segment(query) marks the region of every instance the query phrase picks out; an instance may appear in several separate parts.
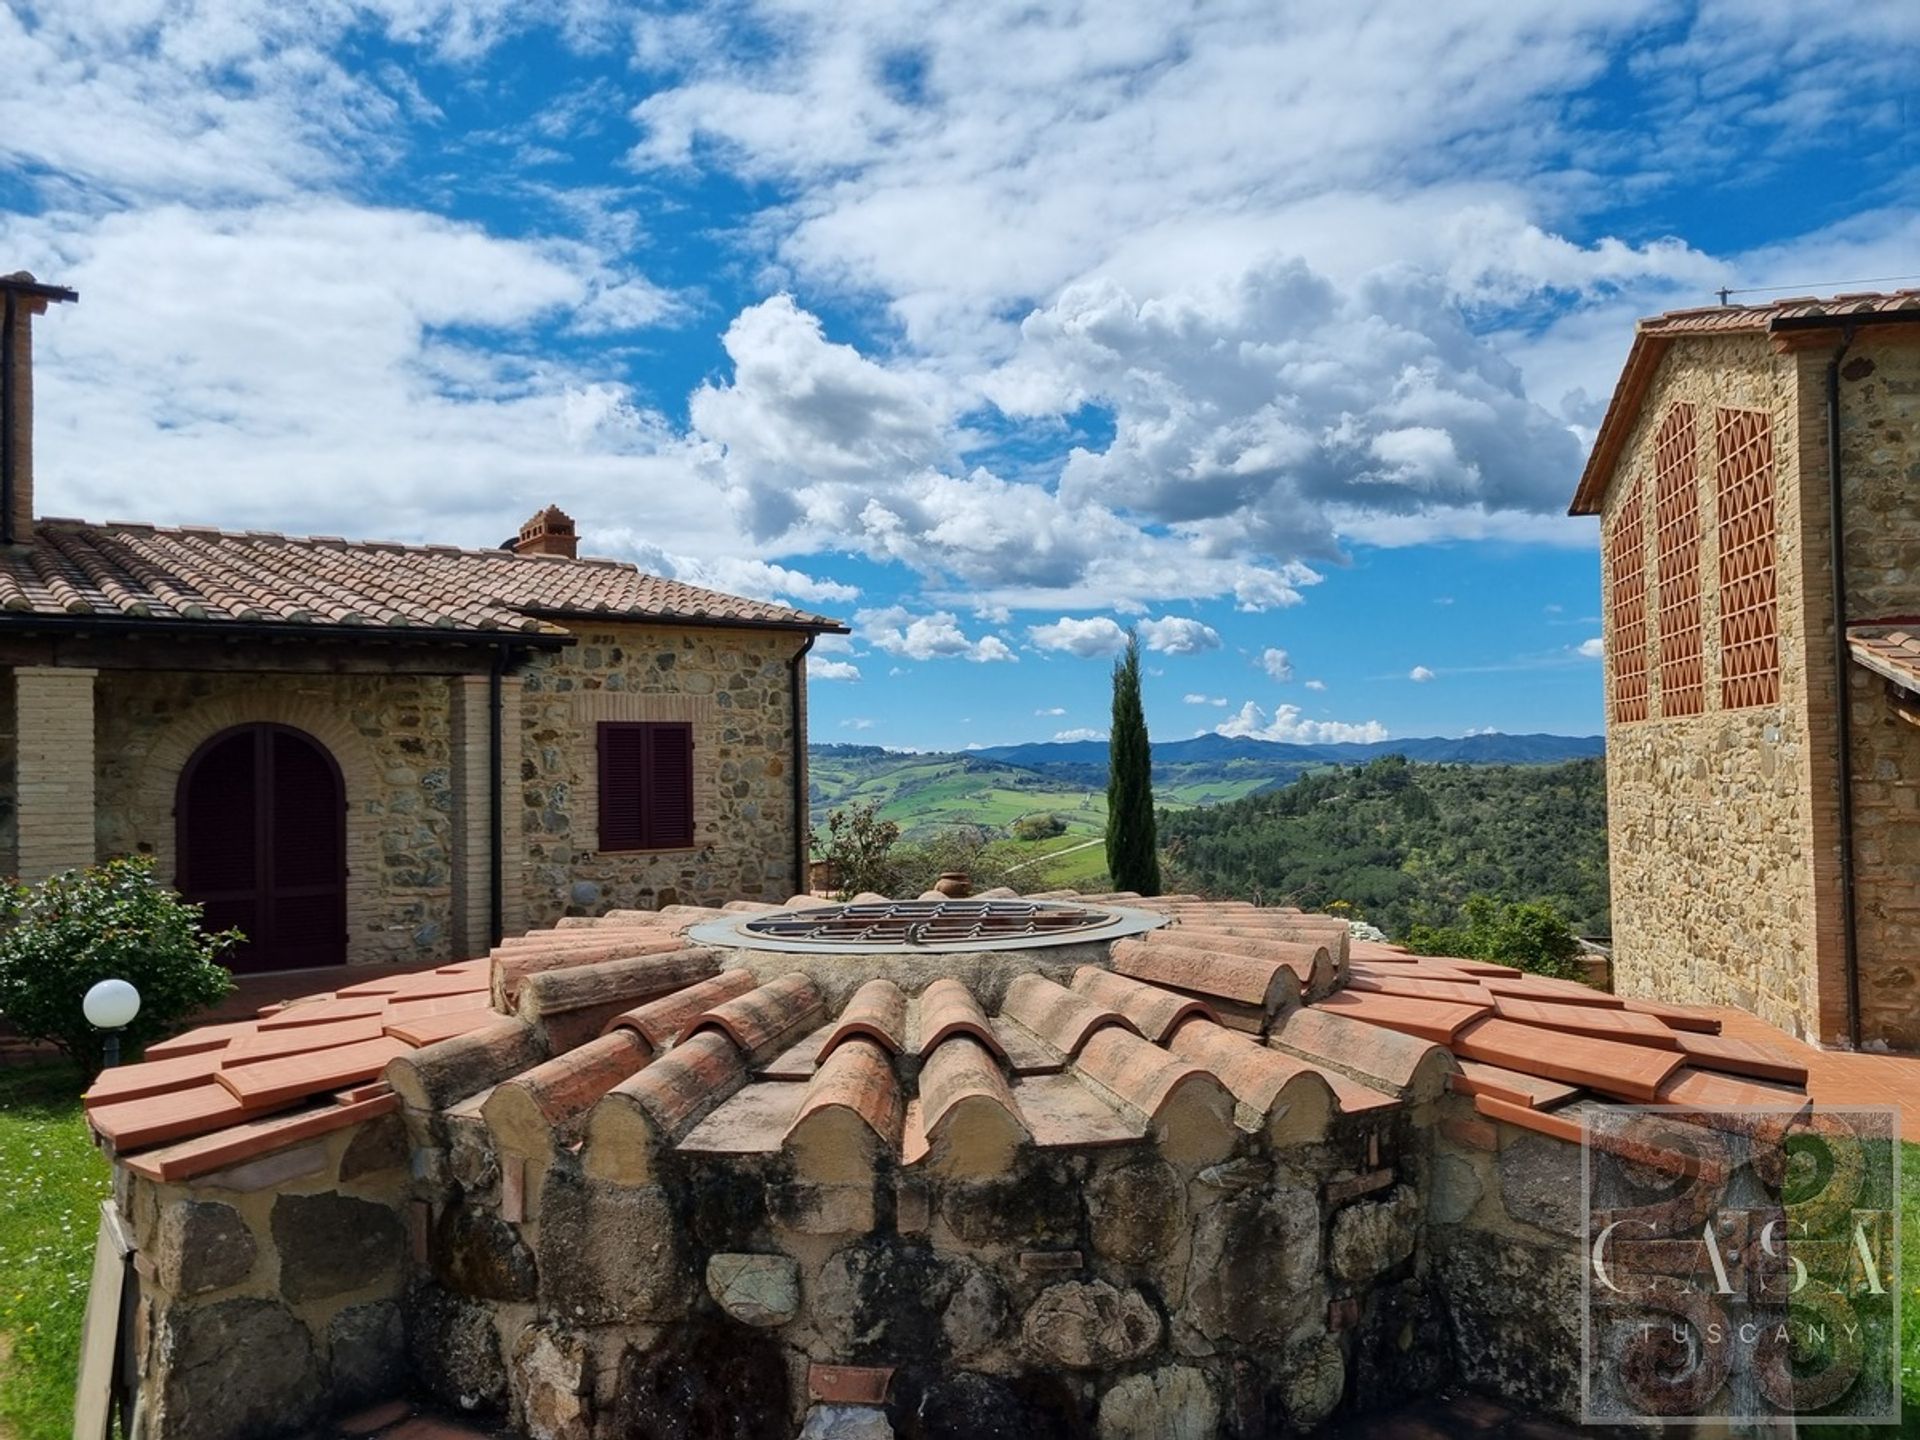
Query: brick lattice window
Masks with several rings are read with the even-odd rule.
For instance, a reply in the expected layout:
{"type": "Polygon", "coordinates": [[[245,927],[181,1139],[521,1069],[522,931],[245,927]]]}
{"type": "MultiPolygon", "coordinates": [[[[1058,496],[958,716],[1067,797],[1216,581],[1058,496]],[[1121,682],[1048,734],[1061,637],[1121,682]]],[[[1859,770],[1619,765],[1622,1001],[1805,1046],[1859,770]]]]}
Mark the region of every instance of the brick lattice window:
{"type": "Polygon", "coordinates": [[[1655,539],[1660,691],[1660,714],[1671,717],[1700,715],[1705,708],[1704,657],[1700,564],[1701,522],[1696,476],[1695,413],[1692,404],[1677,404],[1668,411],[1655,440],[1655,539]]]}
{"type": "Polygon", "coordinates": [[[1715,485],[1717,496],[1723,709],[1775,704],[1779,699],[1779,655],[1776,576],[1776,504],[1770,415],[1760,411],[1722,409],[1717,412],[1715,485]]]}
{"type": "Polygon", "coordinates": [[[1610,635],[1613,678],[1612,717],[1615,723],[1630,723],[1648,718],[1648,666],[1643,504],[1637,479],[1616,511],[1607,547],[1610,582],[1610,635]]]}

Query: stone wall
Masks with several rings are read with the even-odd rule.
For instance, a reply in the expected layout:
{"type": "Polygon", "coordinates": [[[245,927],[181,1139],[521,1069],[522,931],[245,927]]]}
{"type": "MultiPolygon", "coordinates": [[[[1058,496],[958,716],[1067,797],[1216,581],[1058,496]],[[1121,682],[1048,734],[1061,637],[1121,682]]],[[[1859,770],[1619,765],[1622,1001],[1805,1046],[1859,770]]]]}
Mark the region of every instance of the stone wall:
{"type": "Polygon", "coordinates": [[[580,629],[574,647],[536,657],[523,669],[521,698],[525,927],[541,928],[563,915],[593,915],[615,908],[656,908],[673,903],[718,904],[733,898],[783,900],[794,892],[793,740],[788,661],[803,641],[790,633],[608,625],[580,629]],[[642,852],[598,851],[596,726],[603,721],[690,720],[695,740],[695,846],[684,849],[642,852]]]}
{"type": "MultiPolygon", "coordinates": [[[[1806,571],[1818,563],[1801,525],[1801,397],[1794,360],[1774,355],[1763,337],[1676,342],[1649,391],[1608,492],[1602,523],[1608,536],[1636,477],[1647,514],[1644,563],[1649,580],[1650,718],[1615,724],[1609,703],[1608,797],[1615,987],[1620,994],[1739,1005],[1799,1035],[1820,1029],[1815,934],[1821,907],[1814,874],[1822,817],[1814,803],[1813,750],[1807,722],[1808,671],[1825,663],[1823,654],[1808,655],[1806,571]],[[1721,407],[1765,412],[1772,417],[1777,528],[1776,562],[1781,670],[1779,704],[1722,710],[1714,412],[1721,407]],[[1705,711],[1679,719],[1661,715],[1653,506],[1654,440],[1672,405],[1695,404],[1695,500],[1702,525],[1700,562],[1705,711]]],[[[1608,614],[1608,695],[1611,702],[1616,641],[1608,614]]]]}
{"type": "Polygon", "coordinates": [[[1437,1128],[1428,1189],[1427,1219],[1458,1375],[1464,1383],[1510,1400],[1569,1416],[1579,1412],[1582,1341],[1582,1153],[1578,1144],[1496,1123],[1477,1115],[1466,1097],[1454,1097],[1437,1128]]]}
{"type": "Polygon", "coordinates": [[[178,1185],[162,1184],[121,1169],[116,1174],[116,1199],[134,1234],[140,1300],[132,1333],[133,1363],[141,1380],[134,1432],[155,1440],[240,1440],[302,1431],[331,1413],[407,1390],[410,1384],[403,1293],[409,1249],[406,1193],[409,1146],[400,1117],[393,1114],[178,1185]]]}
{"type": "Polygon", "coordinates": [[[102,671],[95,685],[98,854],[152,854],[163,881],[175,874],[174,798],[181,770],[200,743],[232,725],[271,721],[297,727],[323,744],[340,767],[347,794],[348,962],[451,960],[452,840],[448,677],[429,675],[192,674],[156,671],[102,671]]]}
{"type": "MultiPolygon", "coordinates": [[[[1862,1041],[1920,1050],[1920,728],[1899,715],[1879,677],[1855,665],[1851,671],[1854,844],[1862,1041]]],[[[1849,611],[1855,621],[1920,617],[1920,390],[1920,343],[1868,329],[1859,333],[1841,364],[1842,458],[1849,611]]]]}
{"type": "Polygon", "coordinates": [[[13,876],[18,874],[17,743],[15,683],[11,669],[0,672],[0,875],[13,876]]]}

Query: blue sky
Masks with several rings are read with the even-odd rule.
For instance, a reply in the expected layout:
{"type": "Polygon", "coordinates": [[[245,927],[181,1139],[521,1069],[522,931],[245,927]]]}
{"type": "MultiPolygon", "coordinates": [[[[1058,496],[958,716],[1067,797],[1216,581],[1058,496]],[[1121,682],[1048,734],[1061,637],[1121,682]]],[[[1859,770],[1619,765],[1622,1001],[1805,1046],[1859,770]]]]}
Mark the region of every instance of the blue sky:
{"type": "Polygon", "coordinates": [[[1300,740],[1600,728],[1595,529],[1563,512],[1638,314],[1709,301],[1715,287],[1837,288],[1920,271],[1920,9],[1894,0],[1845,7],[1609,0],[1476,0],[1336,6],[1278,3],[612,5],[598,0],[382,0],[378,3],[0,4],[0,263],[80,288],[84,300],[38,329],[40,511],[490,545],[550,500],[577,516],[587,551],[848,618],[855,631],[814,663],[814,737],[934,749],[1101,732],[1111,651],[1128,625],[1148,643],[1150,722],[1166,738],[1212,729],[1300,740]]]}

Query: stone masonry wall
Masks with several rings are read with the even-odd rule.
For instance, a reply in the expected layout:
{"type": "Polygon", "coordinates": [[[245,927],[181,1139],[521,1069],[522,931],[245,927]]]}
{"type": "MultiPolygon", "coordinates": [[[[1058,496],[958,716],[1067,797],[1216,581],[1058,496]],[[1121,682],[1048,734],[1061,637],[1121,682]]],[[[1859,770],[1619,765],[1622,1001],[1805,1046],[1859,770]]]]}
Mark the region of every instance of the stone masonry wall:
{"type": "Polygon", "coordinates": [[[0,670],[0,875],[11,877],[18,873],[17,734],[15,684],[11,670],[0,670]]]}
{"type": "Polygon", "coordinates": [[[175,875],[174,795],[182,768],[200,743],[233,724],[260,722],[286,723],[315,737],[341,768],[348,802],[348,961],[422,962],[453,959],[450,937],[452,820],[449,787],[449,680],[431,675],[200,674],[102,671],[95,692],[99,854],[151,853],[163,881],[175,875]]]}
{"type": "Polygon", "coordinates": [[[783,900],[793,892],[797,842],[792,823],[792,724],[787,663],[802,641],[789,633],[607,625],[579,629],[576,646],[531,660],[522,672],[520,781],[524,807],[526,926],[542,928],[564,914],[595,915],[613,908],[655,908],[672,903],[717,904],[736,898],[783,900]],[[598,851],[596,727],[601,721],[691,720],[695,746],[695,841],[692,848],[643,852],[598,851]]]}
{"type": "Polygon", "coordinates": [[[409,1144],[399,1115],[391,1115],[179,1185],[160,1184],[122,1169],[116,1173],[116,1199],[134,1234],[140,1301],[133,1329],[134,1364],[141,1379],[135,1431],[151,1440],[242,1440],[303,1430],[331,1414],[407,1390],[411,1382],[402,1299],[408,1252],[407,1199],[409,1144]]]}
{"type": "MultiPolygon", "coordinates": [[[[1920,1050],[1920,728],[1895,712],[1884,680],[1856,665],[1851,669],[1854,844],[1862,1041],[1920,1050]]],[[[1863,330],[1841,364],[1841,434],[1849,613],[1853,621],[1920,617],[1920,406],[1920,346],[1911,335],[1863,330]]]]}
{"type": "MultiPolygon", "coordinates": [[[[1758,337],[1675,343],[1653,383],[1609,489],[1602,524],[1608,536],[1636,476],[1645,513],[1651,694],[1648,720],[1619,725],[1608,710],[1608,796],[1615,986],[1624,995],[1740,1005],[1799,1035],[1815,1032],[1819,1011],[1814,932],[1818,918],[1814,866],[1818,832],[1806,699],[1808,652],[1804,569],[1812,563],[1801,528],[1798,459],[1802,419],[1795,364],[1758,337]],[[1721,710],[1714,410],[1719,407],[1767,411],[1772,416],[1777,528],[1776,558],[1781,672],[1778,705],[1721,710]],[[1675,402],[1697,406],[1694,471],[1701,538],[1700,559],[1706,700],[1704,714],[1681,718],[1661,716],[1653,498],[1654,436],[1675,402]]],[[[1613,695],[1612,615],[1608,614],[1608,697],[1613,695]]]]}

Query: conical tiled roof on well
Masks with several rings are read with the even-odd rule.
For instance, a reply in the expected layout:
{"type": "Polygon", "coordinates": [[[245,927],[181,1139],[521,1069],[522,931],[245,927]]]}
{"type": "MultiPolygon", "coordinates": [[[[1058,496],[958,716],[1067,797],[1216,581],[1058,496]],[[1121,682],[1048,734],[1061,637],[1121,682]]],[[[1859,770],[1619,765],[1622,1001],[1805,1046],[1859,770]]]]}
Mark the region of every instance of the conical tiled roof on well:
{"type": "Polygon", "coordinates": [[[1150,1143],[1176,1147],[1213,1117],[1247,1132],[1310,1139],[1331,1122],[1430,1100],[1450,1086],[1488,1116],[1564,1138],[1578,1138],[1567,1108],[1589,1100],[1729,1106],[1804,1102],[1805,1070],[1766,1047],[1724,1038],[1709,1013],[1630,1000],[1479,961],[1416,957],[1390,945],[1349,940],[1340,921],[1235,902],[1090,896],[1167,914],[1170,924],[1107,948],[1108,965],[1063,963],[1043,949],[1003,952],[998,978],[941,976],[917,988],[871,975],[838,994],[830,967],[808,957],[689,944],[685,931],[702,921],[764,904],[616,913],[509,940],[491,956],[415,975],[362,982],[237,1023],[205,1027],[151,1047],[144,1062],[106,1072],[85,1099],[91,1125],[135,1171],[162,1180],[188,1179],[400,1106],[474,1105],[520,1154],[584,1143],[583,1160],[644,1171],[661,1151],[744,1156],[853,1141],[915,1166],[948,1144],[1081,1148],[1150,1143]]]}

